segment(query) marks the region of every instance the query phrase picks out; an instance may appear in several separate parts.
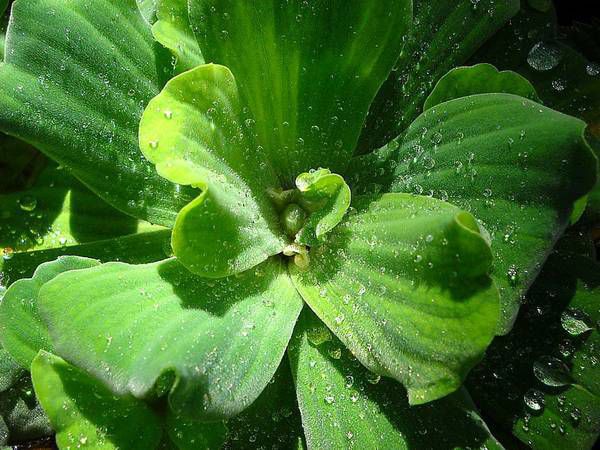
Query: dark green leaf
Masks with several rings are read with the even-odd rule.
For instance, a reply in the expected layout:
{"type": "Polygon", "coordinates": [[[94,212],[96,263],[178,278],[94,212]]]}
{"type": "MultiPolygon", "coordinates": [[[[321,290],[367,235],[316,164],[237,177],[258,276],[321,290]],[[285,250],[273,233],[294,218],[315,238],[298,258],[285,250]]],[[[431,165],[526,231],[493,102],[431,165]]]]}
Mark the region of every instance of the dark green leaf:
{"type": "Polygon", "coordinates": [[[21,373],[21,376],[13,382],[9,388],[5,389],[0,389],[0,446],[10,443],[25,442],[38,438],[50,435],[52,431],[47,417],[35,397],[29,374],[21,373]]]}
{"type": "Polygon", "coordinates": [[[144,450],[157,448],[162,432],[158,416],[147,405],[129,396],[117,397],[105,387],[79,369],[51,354],[42,351],[34,360],[32,366],[32,376],[36,394],[49,417],[53,428],[56,432],[56,441],[60,448],[77,448],[85,446],[98,449],[134,449],[144,450]]]}
{"type": "Polygon", "coordinates": [[[451,100],[472,95],[488,93],[504,93],[517,95],[535,101],[539,101],[536,91],[529,81],[517,73],[510,71],[499,72],[494,66],[482,63],[474,66],[455,68],[441,78],[425,102],[423,109],[427,110],[441,103],[451,100]]]}
{"type": "Polygon", "coordinates": [[[135,266],[117,263],[109,263],[90,270],[69,272],[46,284],[40,294],[39,304],[48,327],[57,354],[92,374],[120,394],[130,393],[139,398],[151,396],[158,379],[165,376],[175,382],[165,385],[164,390],[170,390],[170,405],[176,413],[183,412],[195,418],[214,420],[236,415],[256,399],[274,374],[282,358],[302,303],[290,282],[282,262],[274,259],[238,276],[219,280],[211,280],[194,276],[174,259],[154,264],[135,266]]]}
{"type": "Polygon", "coordinates": [[[172,255],[170,244],[170,230],[164,230],[151,232],[142,233],[120,237],[103,241],[99,241],[83,244],[29,252],[16,253],[8,259],[4,258],[0,259],[0,268],[2,275],[0,279],[0,289],[21,278],[30,277],[38,265],[54,260],[61,256],[72,255],[95,258],[103,262],[118,261],[140,264],[158,261],[172,255]]]}
{"type": "Polygon", "coordinates": [[[518,311],[521,297],[534,279],[549,252],[569,221],[574,202],[589,192],[596,182],[597,161],[583,137],[585,122],[556,112],[524,98],[506,94],[483,94],[450,101],[428,110],[414,122],[398,145],[392,144],[380,153],[357,160],[357,177],[350,180],[357,191],[411,192],[424,193],[446,200],[472,213],[490,233],[495,258],[493,276],[500,290],[503,311],[498,331],[504,333],[510,329],[518,311]]]}
{"type": "Polygon", "coordinates": [[[458,389],[470,368],[478,361],[493,338],[498,318],[498,293],[487,275],[491,265],[491,252],[472,216],[451,205],[435,199],[404,194],[388,194],[381,197],[365,196],[355,198],[352,213],[330,233],[327,243],[311,248],[309,269],[305,271],[293,268],[292,277],[298,291],[315,312],[364,365],[376,373],[397,379],[407,388],[410,404],[421,404],[444,396],[458,389]]]}
{"type": "Polygon", "coordinates": [[[281,252],[285,246],[285,239],[279,226],[275,210],[266,193],[277,182],[245,124],[236,83],[230,71],[226,67],[209,64],[198,67],[172,79],[161,93],[149,103],[140,125],[140,145],[145,156],[154,163],[159,174],[173,182],[201,188],[203,192],[192,202],[183,208],[177,217],[172,242],[175,255],[188,270],[207,277],[216,278],[242,272],[281,252]]]}
{"type": "Polygon", "coordinates": [[[172,225],[178,210],[192,199],[187,191],[159,177],[151,164],[144,160],[138,149],[137,134],[139,120],[146,103],[159,92],[171,69],[168,60],[153,39],[148,25],[141,16],[134,0],[77,0],[66,2],[59,0],[31,0],[14,3],[5,62],[0,68],[0,129],[29,142],[71,170],[74,175],[111,204],[132,215],[163,225],[172,225]]]}
{"type": "Polygon", "coordinates": [[[472,375],[469,381],[469,388],[480,407],[499,424],[536,449],[550,449],[563,448],[584,450],[592,448],[600,432],[600,374],[597,361],[600,336],[598,332],[600,287],[600,266],[586,257],[568,253],[564,249],[550,256],[540,276],[530,290],[525,304],[512,332],[508,335],[497,339],[490,348],[484,362],[472,375]]]}
{"type": "Polygon", "coordinates": [[[388,379],[383,379],[369,372],[335,339],[315,345],[310,341],[316,327],[326,327],[306,309],[295,331],[289,353],[294,371],[298,398],[309,449],[378,448],[408,449],[413,448],[462,448],[501,449],[500,445],[490,434],[465,392],[461,391],[446,398],[426,405],[410,407],[406,399],[406,392],[400,384],[388,379]]]}
{"type": "Polygon", "coordinates": [[[204,63],[204,59],[201,52],[191,27],[188,11],[188,4],[187,0],[158,0],[157,7],[157,14],[158,20],[154,25],[152,29],[153,34],[157,41],[170,50],[176,59],[175,66],[178,73],[194,68],[204,63]]]}
{"type": "Polygon", "coordinates": [[[243,98],[253,116],[258,141],[266,149],[284,188],[290,188],[298,174],[322,167],[342,174],[354,150],[370,104],[400,54],[412,17],[412,4],[411,0],[367,1],[353,1],[335,0],[326,2],[280,1],[245,2],[234,0],[189,0],[191,23],[206,61],[227,65],[236,77],[243,98]]]}
{"type": "Polygon", "coordinates": [[[254,403],[239,415],[229,420],[227,424],[229,430],[228,439],[224,447],[226,449],[257,449],[262,448],[303,449],[303,432],[300,414],[296,400],[296,394],[289,365],[288,358],[284,358],[274,377],[254,403]]]}
{"type": "Polygon", "coordinates": [[[358,149],[359,153],[366,153],[384,145],[403,132],[421,112],[423,104],[437,81],[451,69],[466,62],[476,50],[514,15],[519,9],[519,0],[446,0],[442,1],[414,0],[415,17],[411,35],[392,73],[383,86],[370,110],[366,128],[361,137],[358,149]]]}

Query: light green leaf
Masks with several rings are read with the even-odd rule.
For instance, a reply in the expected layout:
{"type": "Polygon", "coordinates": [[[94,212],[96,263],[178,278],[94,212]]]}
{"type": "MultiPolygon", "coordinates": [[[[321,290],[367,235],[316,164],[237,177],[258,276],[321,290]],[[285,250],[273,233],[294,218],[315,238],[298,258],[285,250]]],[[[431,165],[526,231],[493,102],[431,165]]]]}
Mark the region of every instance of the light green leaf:
{"type": "Polygon", "coordinates": [[[351,200],[351,190],[340,175],[333,174],[327,169],[321,169],[316,171],[302,174],[296,179],[296,185],[299,191],[300,201],[310,214],[305,224],[296,237],[296,242],[307,245],[315,245],[341,221],[349,208],[351,200]]]}
{"type": "Polygon", "coordinates": [[[370,110],[366,127],[362,134],[358,149],[358,153],[367,153],[384,145],[401,134],[422,111],[423,103],[439,79],[454,67],[464,64],[472,54],[512,17],[519,11],[520,0],[448,0],[442,1],[414,0],[414,23],[410,37],[392,73],[379,92],[370,110]]]}
{"type": "Polygon", "coordinates": [[[158,0],[136,0],[139,10],[143,18],[151,25],[156,21],[157,17],[157,6],[158,0]]]}
{"type": "Polygon", "coordinates": [[[518,311],[521,298],[537,274],[547,255],[568,223],[574,203],[595,185],[597,161],[583,138],[585,123],[542,106],[529,100],[509,94],[483,94],[450,101],[428,110],[413,123],[402,140],[377,154],[357,160],[357,174],[351,180],[357,192],[381,191],[426,193],[448,201],[472,213],[490,233],[494,255],[493,277],[500,290],[502,310],[498,331],[505,334],[510,329],[518,311]]]}
{"type": "Polygon", "coordinates": [[[406,194],[388,194],[380,197],[366,196],[355,198],[352,213],[330,233],[328,241],[320,246],[311,248],[309,270],[303,271],[291,267],[294,284],[306,302],[363,364],[373,372],[396,379],[406,387],[411,405],[425,403],[444,396],[457,389],[469,370],[480,358],[493,337],[498,318],[498,295],[487,274],[491,265],[491,252],[472,216],[447,203],[434,199],[406,194]]]}
{"type": "Polygon", "coordinates": [[[92,267],[100,264],[98,261],[86,258],[74,257],[62,257],[55,261],[42,264],[37,268],[32,278],[28,279],[22,279],[16,282],[8,289],[0,303],[0,341],[4,347],[21,367],[28,370],[33,360],[40,350],[52,351],[52,347],[46,326],[42,321],[39,315],[39,307],[38,298],[41,287],[62,272],[92,267]]]}
{"type": "Polygon", "coordinates": [[[471,95],[489,93],[501,93],[512,94],[540,102],[537,94],[531,83],[516,72],[506,71],[500,72],[493,65],[483,63],[472,66],[455,68],[439,80],[434,89],[425,102],[423,109],[427,110],[443,102],[471,95]]]}
{"type": "Polygon", "coordinates": [[[336,338],[316,346],[311,341],[311,335],[316,327],[325,327],[313,314],[305,309],[293,336],[289,352],[295,376],[296,388],[307,441],[308,449],[377,448],[403,449],[418,448],[462,448],[501,449],[500,445],[491,435],[463,390],[442,400],[425,405],[409,407],[406,398],[406,392],[401,385],[392,380],[384,379],[369,372],[361,366],[336,338]]]}
{"type": "Polygon", "coordinates": [[[57,354],[103,381],[117,394],[130,393],[139,398],[151,396],[158,379],[165,377],[172,381],[163,388],[170,391],[169,402],[174,411],[204,420],[215,420],[235,415],[253,403],[277,370],[303,303],[291,284],[282,262],[271,260],[238,276],[219,280],[211,280],[193,275],[173,259],[154,264],[134,266],[112,262],[89,270],[67,273],[46,284],[40,294],[39,304],[57,354]]]}
{"type": "Polygon", "coordinates": [[[159,174],[173,182],[201,188],[203,193],[179,212],[173,233],[173,249],[182,264],[192,272],[208,277],[223,277],[246,270],[281,252],[285,246],[285,239],[279,228],[275,210],[267,195],[267,191],[277,180],[270,173],[268,165],[245,123],[235,80],[228,68],[212,65],[204,65],[173,78],[161,93],[149,103],[140,125],[140,146],[145,156],[154,163],[159,174]]]}
{"type": "Polygon", "coordinates": [[[533,448],[540,450],[562,448],[587,450],[593,447],[600,433],[600,370],[597,362],[600,339],[598,328],[600,313],[598,302],[600,295],[600,266],[593,260],[570,252],[578,249],[570,243],[561,241],[561,249],[550,256],[539,277],[531,288],[515,326],[509,335],[497,339],[488,350],[486,360],[471,374],[468,386],[478,404],[495,422],[533,448]]]}
{"type": "Polygon", "coordinates": [[[5,45],[6,29],[8,22],[8,18],[9,14],[7,13],[5,14],[8,4],[8,0],[0,0],[0,60],[4,59],[4,49],[5,45]]]}
{"type": "Polygon", "coordinates": [[[279,176],[283,188],[290,188],[297,175],[317,167],[327,167],[337,174],[342,172],[354,150],[370,104],[400,53],[412,19],[412,2],[408,0],[392,0],[384,2],[335,0],[327,2],[281,1],[245,2],[234,0],[189,0],[191,23],[206,61],[228,66],[236,77],[243,98],[253,116],[258,141],[266,150],[279,176]]]}
{"type": "Polygon", "coordinates": [[[158,5],[157,13],[158,21],[153,25],[152,32],[156,40],[170,50],[176,59],[175,63],[176,71],[179,73],[192,69],[205,63],[201,52],[191,27],[188,11],[188,4],[187,0],[158,0],[158,5]]]}
{"type": "Polygon", "coordinates": [[[56,440],[59,447],[63,449],[85,447],[100,449],[137,449],[144,450],[157,448],[162,432],[158,417],[147,405],[129,396],[117,397],[105,387],[79,369],[50,353],[40,352],[33,362],[31,370],[36,394],[49,417],[53,428],[56,432],[56,440]]]}
{"type": "Polygon", "coordinates": [[[16,2],[13,6],[11,26],[8,33],[5,63],[0,66],[0,128],[5,132],[31,143],[53,159],[70,169],[74,175],[109,203],[121,210],[150,222],[171,226],[178,211],[193,198],[189,192],[159,177],[151,164],[144,160],[138,149],[137,134],[140,116],[147,102],[159,92],[171,69],[166,53],[153,39],[148,25],[141,16],[134,0],[97,0],[91,4],[85,0],[33,0],[16,2]]]}

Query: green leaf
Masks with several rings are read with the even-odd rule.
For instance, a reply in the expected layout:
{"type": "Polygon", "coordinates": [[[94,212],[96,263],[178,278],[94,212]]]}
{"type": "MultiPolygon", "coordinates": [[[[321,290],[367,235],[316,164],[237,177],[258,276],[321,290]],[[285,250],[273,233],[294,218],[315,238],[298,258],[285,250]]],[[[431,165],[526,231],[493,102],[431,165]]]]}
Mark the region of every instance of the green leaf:
{"type": "Polygon", "coordinates": [[[592,448],[600,433],[600,379],[597,361],[600,336],[598,331],[600,287],[600,266],[589,258],[570,253],[574,248],[569,243],[565,246],[561,243],[563,249],[552,254],[531,289],[514,328],[509,335],[497,339],[489,349],[485,360],[472,374],[469,381],[469,389],[480,407],[500,425],[533,448],[540,449],[568,448],[586,450],[592,448]]]}
{"type": "Polygon", "coordinates": [[[44,166],[44,158],[31,146],[22,141],[0,133],[0,195],[17,190],[25,186],[31,181],[30,178],[36,175],[39,169],[44,166]]]}
{"type": "Polygon", "coordinates": [[[23,370],[10,355],[4,348],[0,347],[0,392],[4,392],[8,389],[19,379],[23,372],[23,370]]]}
{"type": "Polygon", "coordinates": [[[215,420],[236,415],[255,400],[275,373],[286,347],[302,303],[290,282],[282,262],[275,259],[230,279],[212,280],[195,276],[173,259],[154,264],[134,266],[118,263],[110,263],[89,270],[66,273],[45,285],[40,294],[39,305],[50,332],[56,353],[104,382],[117,394],[131,393],[138,398],[145,398],[151,395],[158,380],[165,376],[173,380],[165,389],[170,389],[169,402],[174,411],[204,420],[215,420]]]}
{"type": "Polygon", "coordinates": [[[100,264],[98,261],[86,258],[74,257],[62,257],[55,261],[40,265],[36,270],[32,278],[17,281],[7,290],[0,304],[0,341],[4,347],[21,367],[29,369],[31,363],[40,350],[52,351],[52,347],[46,326],[42,321],[39,315],[39,305],[38,298],[40,290],[43,285],[63,272],[92,267],[100,264]]]}
{"type": "Polygon", "coordinates": [[[158,0],[158,5],[157,13],[158,21],[153,25],[152,32],[156,40],[170,50],[176,59],[175,65],[177,73],[181,73],[194,68],[205,63],[192,29],[189,18],[187,0],[158,0]]]}
{"type": "Polygon", "coordinates": [[[157,6],[158,0],[136,0],[139,10],[142,16],[148,23],[148,24],[152,24],[156,21],[157,17],[157,6]]]}
{"type": "Polygon", "coordinates": [[[296,395],[288,358],[283,358],[281,365],[270,382],[255,402],[246,409],[239,415],[228,420],[227,424],[229,431],[228,438],[224,448],[228,449],[269,448],[275,447],[280,448],[302,450],[304,437],[300,414],[296,400],[296,395]]]}
{"type": "Polygon", "coordinates": [[[129,396],[117,397],[112,392],[82,371],[50,353],[41,352],[32,363],[32,376],[36,394],[49,417],[53,428],[56,432],[56,440],[59,447],[64,449],[85,446],[98,449],[148,449],[157,448],[162,432],[158,417],[147,405],[129,396]]]}
{"type": "Polygon", "coordinates": [[[213,278],[226,276],[244,271],[281,252],[285,246],[285,240],[279,228],[275,210],[266,194],[276,181],[275,176],[270,176],[269,168],[244,121],[235,80],[228,68],[212,65],[204,65],[173,78],[161,93],[149,103],[140,125],[140,146],[145,156],[154,163],[159,174],[173,182],[201,188],[203,193],[179,212],[173,232],[173,249],[182,264],[194,273],[213,278]]]}
{"type": "Polygon", "coordinates": [[[503,334],[510,330],[519,308],[521,298],[537,274],[547,255],[569,222],[573,204],[595,185],[597,161],[583,138],[585,123],[542,106],[529,100],[509,94],[483,94],[450,101],[428,110],[413,123],[402,140],[377,154],[357,160],[356,176],[350,179],[357,192],[385,191],[426,193],[450,202],[472,213],[490,233],[494,255],[493,277],[500,290],[502,310],[498,331],[503,334]]]}
{"type": "Polygon", "coordinates": [[[504,93],[517,95],[535,101],[539,101],[536,91],[529,81],[516,72],[506,71],[500,72],[493,65],[481,63],[474,66],[455,68],[439,80],[432,92],[426,100],[423,108],[425,111],[447,101],[471,95],[490,93],[504,93]]]}
{"type": "Polygon", "coordinates": [[[15,253],[8,259],[0,258],[0,268],[2,275],[0,279],[0,289],[21,278],[30,277],[40,264],[57,259],[61,256],[79,256],[95,258],[103,262],[118,261],[141,264],[162,260],[167,256],[172,256],[170,245],[170,230],[165,230],[135,234],[106,240],[92,242],[79,245],[65,246],[43,250],[15,253]]]}
{"type": "Polygon", "coordinates": [[[162,228],[139,221],[116,210],[107,204],[62,169],[51,166],[43,171],[31,188],[8,194],[0,195],[0,217],[2,217],[0,247],[4,248],[9,247],[15,252],[42,250],[108,239],[138,232],[156,231],[162,228]]]}
{"type": "Polygon", "coordinates": [[[395,66],[394,70],[383,86],[370,110],[366,127],[362,134],[358,148],[358,153],[367,153],[384,145],[402,133],[421,112],[423,104],[437,81],[451,69],[465,63],[471,55],[513,16],[519,9],[520,0],[504,0],[500,2],[493,0],[450,0],[433,2],[429,0],[414,0],[415,17],[412,32],[395,66]]]}
{"type": "Polygon", "coordinates": [[[305,224],[296,237],[296,242],[308,245],[315,245],[341,221],[349,208],[351,200],[351,190],[340,175],[333,174],[327,169],[321,169],[316,171],[300,174],[296,180],[296,184],[300,194],[300,201],[311,214],[305,224]]]}
{"type": "Polygon", "coordinates": [[[298,398],[309,449],[374,448],[462,448],[501,449],[500,444],[493,438],[463,390],[441,400],[425,405],[410,407],[406,399],[406,392],[401,385],[392,380],[385,379],[367,372],[336,338],[315,346],[310,340],[315,328],[324,326],[313,314],[305,310],[294,333],[289,352],[294,372],[298,398]]]}
{"type": "Polygon", "coordinates": [[[52,432],[48,419],[35,397],[29,374],[21,372],[21,375],[6,389],[0,389],[0,446],[10,443],[21,443],[30,441],[45,436],[49,436],[52,432]]]}
{"type": "Polygon", "coordinates": [[[137,134],[140,116],[147,102],[159,92],[171,69],[164,50],[153,39],[148,25],[141,16],[134,0],[97,0],[92,6],[87,0],[32,0],[16,2],[13,6],[11,27],[8,33],[5,64],[0,65],[0,128],[5,132],[31,143],[53,159],[70,169],[75,176],[113,206],[134,216],[165,226],[171,226],[178,211],[193,198],[189,192],[159,177],[151,164],[144,160],[138,149],[137,134]]]}
{"type": "Polygon", "coordinates": [[[369,106],[399,55],[410,26],[412,15],[412,0],[392,0],[385,2],[349,2],[341,0],[318,2],[288,1],[242,2],[235,0],[189,0],[191,23],[206,61],[228,66],[236,77],[243,99],[253,116],[258,141],[265,149],[276,170],[284,188],[290,188],[296,176],[313,168],[323,167],[342,174],[357,143],[369,106]]]}
{"type": "Polygon", "coordinates": [[[291,269],[294,284],[306,302],[363,364],[373,372],[394,378],[406,386],[411,404],[421,404],[442,397],[459,388],[468,371],[480,358],[493,337],[498,317],[498,295],[487,274],[490,268],[492,255],[472,216],[447,203],[434,199],[406,194],[388,194],[380,197],[366,196],[355,198],[352,213],[330,233],[327,243],[311,248],[309,271],[291,269]]]}
{"type": "Polygon", "coordinates": [[[216,422],[208,423],[173,414],[173,411],[168,411],[166,419],[166,427],[170,441],[174,443],[177,450],[220,449],[225,441],[227,432],[227,427],[221,422],[216,422]]]}

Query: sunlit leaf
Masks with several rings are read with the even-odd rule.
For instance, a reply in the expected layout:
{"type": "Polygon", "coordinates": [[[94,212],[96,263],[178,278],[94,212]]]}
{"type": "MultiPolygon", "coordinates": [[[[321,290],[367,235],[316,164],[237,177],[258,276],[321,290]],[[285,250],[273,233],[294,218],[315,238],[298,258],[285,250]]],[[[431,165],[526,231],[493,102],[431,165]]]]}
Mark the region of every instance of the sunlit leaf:
{"type": "Polygon", "coordinates": [[[68,272],[44,285],[39,297],[39,304],[57,354],[93,375],[119,394],[131,393],[138,398],[145,398],[151,395],[159,378],[171,380],[163,389],[170,391],[169,403],[174,412],[206,420],[215,420],[235,415],[251,404],[259,395],[272,377],[280,363],[302,304],[280,261],[271,260],[238,276],[219,280],[211,280],[193,275],[172,258],[159,263],[138,266],[116,263],[110,263],[88,270],[68,272]]]}
{"type": "Polygon", "coordinates": [[[472,216],[451,205],[435,199],[404,194],[389,194],[381,196],[363,196],[354,199],[352,213],[330,233],[327,243],[311,248],[309,270],[291,269],[292,277],[300,294],[315,312],[364,365],[376,373],[397,379],[407,388],[410,404],[421,404],[442,397],[459,388],[468,371],[482,356],[483,352],[492,339],[498,320],[498,293],[487,275],[491,264],[491,252],[472,216]]]}
{"type": "Polygon", "coordinates": [[[520,0],[446,0],[442,1],[414,0],[414,23],[409,40],[388,79],[380,90],[374,103],[371,107],[366,127],[361,137],[358,152],[364,153],[377,149],[402,133],[422,111],[423,103],[439,79],[451,69],[462,64],[519,10],[520,0]]]}
{"type": "Polygon", "coordinates": [[[97,449],[133,449],[145,450],[157,447],[162,433],[158,415],[142,402],[131,397],[117,397],[105,387],[77,368],[72,366],[63,360],[49,353],[41,352],[34,360],[32,366],[32,377],[36,393],[56,433],[56,441],[60,448],[69,448],[87,446],[97,449]]]}
{"type": "Polygon", "coordinates": [[[157,41],[170,50],[176,59],[175,65],[177,72],[181,73],[205,63],[201,52],[195,37],[190,23],[188,11],[188,4],[187,0],[158,0],[157,3],[158,8],[157,13],[158,20],[154,25],[152,29],[153,34],[157,41]]]}
{"type": "Polygon", "coordinates": [[[376,154],[358,159],[356,178],[348,178],[357,191],[381,191],[426,193],[450,202],[472,213],[490,234],[494,259],[493,277],[501,291],[502,315],[498,331],[504,334],[510,329],[518,311],[522,296],[536,276],[548,253],[569,222],[574,203],[589,192],[596,182],[597,161],[583,137],[585,123],[542,106],[529,100],[509,94],[482,94],[449,101],[428,110],[415,121],[402,139],[376,154]]]}
{"type": "Polygon", "coordinates": [[[0,129],[30,143],[66,167],[96,193],[117,208],[140,218],[163,225],[172,225],[178,211],[193,198],[187,191],[159,177],[151,164],[144,160],[138,149],[137,132],[140,117],[147,102],[158,93],[172,69],[167,51],[154,41],[149,26],[142,17],[134,0],[98,0],[91,3],[86,0],[33,0],[15,2],[12,9],[12,21],[7,40],[5,63],[0,66],[0,129]]]}
{"type": "Polygon", "coordinates": [[[235,80],[227,68],[211,64],[201,66],[172,79],[159,96],[151,101],[143,116],[140,127],[140,146],[145,156],[154,163],[159,174],[173,182],[201,188],[202,192],[195,200],[182,209],[177,218],[173,233],[173,247],[175,254],[188,270],[207,277],[223,277],[246,270],[281,252],[285,245],[274,208],[266,194],[277,182],[259,148],[245,122],[235,80]]]}
{"type": "Polygon", "coordinates": [[[206,61],[228,66],[236,78],[243,98],[253,116],[258,141],[265,149],[278,174],[284,188],[290,188],[298,174],[321,167],[336,173],[342,172],[354,150],[370,104],[398,58],[409,30],[412,13],[412,2],[408,0],[307,2],[296,0],[286,2],[274,1],[248,2],[233,0],[189,0],[191,23],[206,61]]]}

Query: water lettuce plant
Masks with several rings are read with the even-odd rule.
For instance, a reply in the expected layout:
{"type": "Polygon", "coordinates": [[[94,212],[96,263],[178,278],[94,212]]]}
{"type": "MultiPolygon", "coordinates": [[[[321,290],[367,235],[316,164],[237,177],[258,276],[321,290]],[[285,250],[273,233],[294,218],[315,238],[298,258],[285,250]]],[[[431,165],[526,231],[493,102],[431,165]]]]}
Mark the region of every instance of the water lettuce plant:
{"type": "MultiPolygon", "coordinates": [[[[510,26],[547,15],[552,5],[545,1],[490,0],[416,1],[184,0],[16,0],[12,5],[0,75],[0,129],[53,159],[28,191],[1,195],[9,238],[3,236],[5,292],[0,307],[0,336],[8,373],[30,372],[35,393],[62,448],[352,448],[501,448],[515,438],[540,448],[551,448],[554,438],[578,448],[591,448],[600,430],[597,365],[598,273],[581,230],[571,231],[555,246],[569,225],[596,211],[597,160],[590,145],[597,130],[598,109],[556,105],[540,80],[508,70],[520,68],[486,42],[518,13],[510,26]],[[561,299],[537,325],[540,334],[532,338],[528,319],[549,297],[561,299]],[[501,377],[516,382],[496,383],[497,366],[519,354],[526,355],[521,379],[512,364],[501,377]],[[571,335],[569,352],[546,339],[545,330],[571,335]],[[580,415],[566,425],[560,417],[566,409],[580,415]]],[[[541,73],[560,64],[554,43],[540,41],[526,54],[530,67],[541,73]]],[[[588,70],[591,104],[598,101],[598,78],[588,70]]]]}

